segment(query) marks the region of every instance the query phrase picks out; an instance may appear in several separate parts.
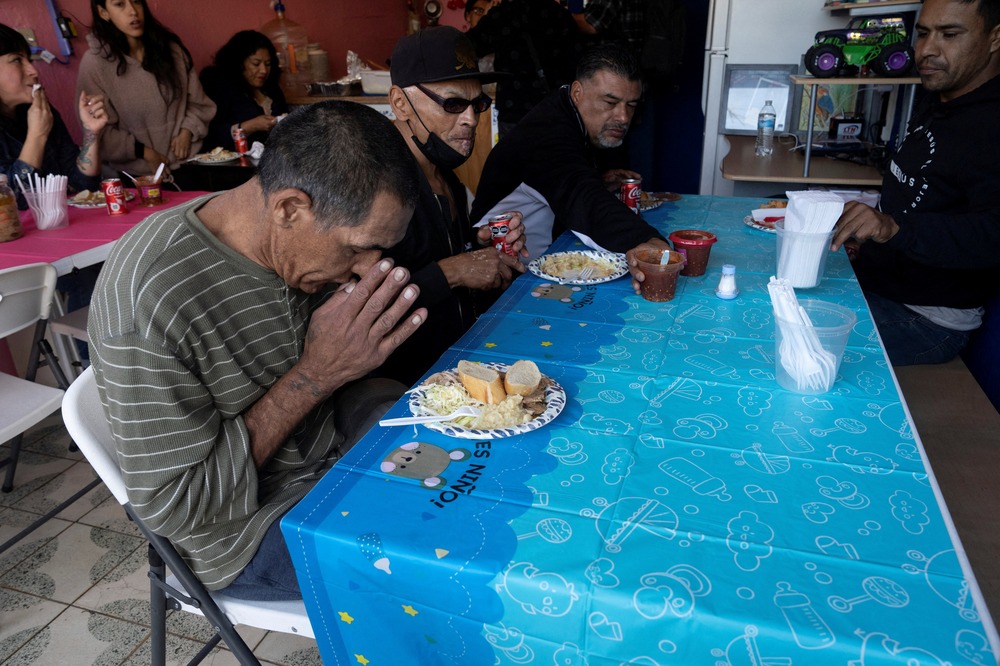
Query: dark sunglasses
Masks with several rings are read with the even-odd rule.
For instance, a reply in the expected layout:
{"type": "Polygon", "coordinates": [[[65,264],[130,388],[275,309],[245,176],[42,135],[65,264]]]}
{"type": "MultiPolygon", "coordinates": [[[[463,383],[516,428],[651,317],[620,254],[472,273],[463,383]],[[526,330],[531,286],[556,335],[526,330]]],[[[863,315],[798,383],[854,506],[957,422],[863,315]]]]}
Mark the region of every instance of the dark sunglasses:
{"type": "Polygon", "coordinates": [[[482,94],[474,100],[454,97],[445,99],[420,84],[416,84],[417,88],[433,101],[442,107],[446,113],[456,114],[464,112],[470,105],[477,114],[482,113],[489,109],[492,103],[492,99],[488,95],[482,94]]]}

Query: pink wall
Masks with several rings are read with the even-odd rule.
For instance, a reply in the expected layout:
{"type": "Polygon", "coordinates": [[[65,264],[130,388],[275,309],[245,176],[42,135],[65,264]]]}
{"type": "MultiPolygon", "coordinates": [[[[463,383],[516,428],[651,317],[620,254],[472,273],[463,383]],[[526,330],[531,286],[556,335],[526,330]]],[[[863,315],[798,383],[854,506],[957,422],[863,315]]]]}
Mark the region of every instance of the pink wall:
{"type": "MultiPolygon", "coordinates": [[[[384,64],[397,39],[406,32],[406,0],[285,0],[286,17],[304,26],[311,41],[317,42],[329,53],[331,77],[340,77],[346,72],[346,54],[349,49],[372,61],[384,64]]],[[[274,16],[267,0],[146,0],[158,20],[179,35],[193,56],[198,70],[210,63],[212,54],[235,32],[245,29],[257,29],[274,16]]],[[[71,133],[79,142],[79,130],[75,118],[74,90],[80,55],[87,49],[84,36],[89,30],[91,16],[89,0],[56,0],[56,7],[75,21],[80,36],[71,40],[74,52],[68,65],[36,61],[42,82],[46,87],[50,99],[63,116],[71,133]]],[[[0,21],[15,28],[28,27],[33,29],[40,45],[58,55],[58,48],[52,23],[43,0],[0,0],[0,21]]],[[[465,29],[461,0],[454,0],[442,16],[442,23],[465,29]]]]}

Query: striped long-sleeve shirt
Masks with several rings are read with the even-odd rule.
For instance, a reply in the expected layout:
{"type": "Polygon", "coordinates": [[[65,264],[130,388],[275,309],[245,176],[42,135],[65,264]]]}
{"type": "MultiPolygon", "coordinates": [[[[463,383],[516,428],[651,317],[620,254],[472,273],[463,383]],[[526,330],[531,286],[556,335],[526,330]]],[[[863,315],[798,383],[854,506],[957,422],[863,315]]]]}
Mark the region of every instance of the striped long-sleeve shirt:
{"type": "Polygon", "coordinates": [[[200,222],[194,213],[207,199],[202,198],[155,214],[126,234],[117,244],[103,270],[91,303],[89,328],[92,361],[104,406],[113,430],[130,502],[146,525],[175,544],[207,587],[218,590],[232,582],[255,554],[267,528],[302,496],[334,461],[342,436],[335,431],[331,400],[312,411],[282,448],[259,470],[254,467],[248,434],[242,416],[300,357],[309,316],[319,299],[289,287],[275,274],[220,243],[200,222]]]}

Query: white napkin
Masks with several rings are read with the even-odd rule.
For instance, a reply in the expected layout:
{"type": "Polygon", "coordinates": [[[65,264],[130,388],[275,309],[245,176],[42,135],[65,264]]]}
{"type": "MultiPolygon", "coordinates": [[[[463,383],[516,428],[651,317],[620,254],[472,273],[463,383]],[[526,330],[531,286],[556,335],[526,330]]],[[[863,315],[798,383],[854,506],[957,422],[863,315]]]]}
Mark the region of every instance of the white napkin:
{"type": "Polygon", "coordinates": [[[783,229],[777,263],[777,277],[788,279],[793,287],[809,288],[819,284],[822,277],[819,273],[826,253],[829,249],[829,236],[843,210],[844,200],[833,192],[808,190],[810,191],[786,192],[789,202],[783,223],[783,229]]]}
{"type": "Polygon", "coordinates": [[[832,230],[843,211],[844,201],[839,195],[826,191],[807,190],[803,191],[786,192],[789,202],[786,210],[784,228],[788,230],[815,233],[827,232],[832,230]]]}
{"type": "Polygon", "coordinates": [[[265,146],[260,142],[254,141],[250,149],[247,154],[254,159],[260,159],[264,151],[265,146]]]}

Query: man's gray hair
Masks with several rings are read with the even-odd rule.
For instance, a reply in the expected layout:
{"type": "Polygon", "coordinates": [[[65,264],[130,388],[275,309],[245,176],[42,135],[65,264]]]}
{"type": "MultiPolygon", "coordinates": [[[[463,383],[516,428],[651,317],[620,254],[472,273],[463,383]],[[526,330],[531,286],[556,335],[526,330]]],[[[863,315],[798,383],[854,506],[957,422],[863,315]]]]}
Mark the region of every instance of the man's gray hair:
{"type": "Polygon", "coordinates": [[[638,59],[626,45],[616,42],[606,42],[593,47],[586,51],[578,62],[576,70],[576,80],[583,81],[590,79],[600,71],[605,70],[629,81],[641,81],[641,71],[638,59]]]}
{"type": "Polygon", "coordinates": [[[299,189],[311,198],[313,214],[322,230],[337,226],[357,226],[367,219],[376,196],[385,193],[395,196],[403,206],[415,207],[418,196],[418,167],[402,136],[390,121],[380,113],[363,104],[335,100],[317,103],[298,109],[279,122],[271,132],[259,166],[259,180],[265,197],[287,187],[299,189]]]}

